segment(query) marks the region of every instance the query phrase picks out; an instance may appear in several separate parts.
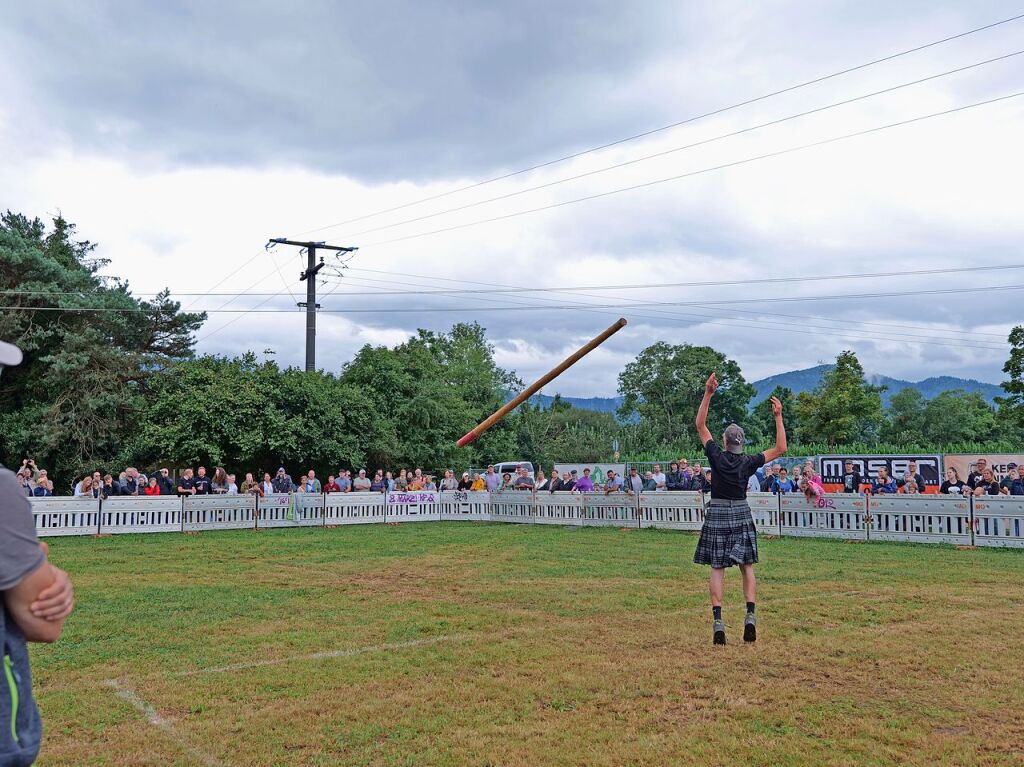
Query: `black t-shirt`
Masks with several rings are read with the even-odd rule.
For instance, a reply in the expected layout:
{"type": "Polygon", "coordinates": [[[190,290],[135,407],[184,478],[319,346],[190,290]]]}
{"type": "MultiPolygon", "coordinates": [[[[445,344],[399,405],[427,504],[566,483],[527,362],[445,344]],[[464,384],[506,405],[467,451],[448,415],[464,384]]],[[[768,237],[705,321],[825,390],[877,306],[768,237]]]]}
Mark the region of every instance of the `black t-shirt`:
{"type": "Polygon", "coordinates": [[[860,487],[863,483],[862,477],[858,471],[843,474],[843,493],[860,493],[860,487]]]}
{"type": "Polygon", "coordinates": [[[179,491],[179,494],[188,494],[187,491],[193,489],[195,486],[195,482],[194,478],[186,477],[183,476],[178,479],[177,483],[177,487],[179,491]]]}
{"type": "Polygon", "coordinates": [[[967,487],[966,483],[959,481],[952,483],[947,480],[943,482],[940,488],[940,494],[960,495],[964,494],[964,487],[967,487]]]}
{"type": "Polygon", "coordinates": [[[739,454],[723,451],[712,438],[705,444],[704,449],[712,470],[711,493],[712,498],[732,500],[745,500],[748,480],[765,462],[763,453],[752,455],[739,454]]]}
{"type": "Polygon", "coordinates": [[[982,488],[985,495],[999,495],[999,483],[994,480],[990,482],[986,482],[985,480],[979,478],[976,483],[975,489],[982,488]]]}
{"type": "Polygon", "coordinates": [[[207,476],[200,477],[196,476],[194,479],[194,485],[197,495],[204,494],[210,494],[212,490],[211,479],[207,476]]]}

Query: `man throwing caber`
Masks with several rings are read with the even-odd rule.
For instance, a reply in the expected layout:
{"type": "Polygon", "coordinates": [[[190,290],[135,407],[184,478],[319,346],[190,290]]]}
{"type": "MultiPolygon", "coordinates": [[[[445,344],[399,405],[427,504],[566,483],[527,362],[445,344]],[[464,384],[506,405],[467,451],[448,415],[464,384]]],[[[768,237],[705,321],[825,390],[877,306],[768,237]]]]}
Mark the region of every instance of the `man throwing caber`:
{"type": "Polygon", "coordinates": [[[696,416],[696,427],[711,468],[711,496],[693,562],[712,566],[709,585],[713,614],[713,644],[726,644],[725,624],[721,612],[725,569],[734,565],[740,566],[746,603],[746,615],[744,625],[744,641],[756,642],[755,592],[756,586],[753,565],[758,562],[756,530],[746,498],[747,481],[757,469],[785,454],[787,446],[780,399],[772,396],[771,403],[776,429],[776,443],[774,447],[756,455],[743,455],[745,437],[742,428],[735,424],[728,425],[722,436],[723,449],[716,444],[706,424],[711,397],[719,385],[713,372],[706,382],[704,395],[696,416]]]}
{"type": "MultiPolygon", "coordinates": [[[[73,610],[73,590],[67,574],[47,561],[47,547],[37,541],[31,506],[11,472],[0,465],[0,644],[3,653],[0,675],[0,764],[4,767],[27,767],[34,762],[39,750],[41,735],[41,721],[33,699],[27,642],[53,642],[61,635],[65,617],[73,610]]],[[[19,364],[23,355],[16,347],[0,341],[0,368],[19,364]]]]}

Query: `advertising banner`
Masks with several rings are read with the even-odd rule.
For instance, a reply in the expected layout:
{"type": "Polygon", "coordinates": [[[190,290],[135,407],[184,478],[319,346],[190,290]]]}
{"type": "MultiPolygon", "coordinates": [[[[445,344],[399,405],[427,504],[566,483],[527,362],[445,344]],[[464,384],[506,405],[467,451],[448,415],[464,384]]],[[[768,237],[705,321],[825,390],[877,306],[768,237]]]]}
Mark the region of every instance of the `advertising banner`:
{"type": "Polygon", "coordinates": [[[387,494],[387,503],[389,507],[398,506],[436,505],[439,501],[439,491],[408,491],[406,492],[392,492],[387,494]]]}
{"type": "MultiPolygon", "coordinates": [[[[584,468],[589,468],[591,471],[591,478],[595,485],[602,485],[605,483],[608,470],[613,470],[621,477],[625,478],[626,472],[626,466],[624,463],[604,462],[594,462],[592,463],[557,463],[553,466],[560,476],[573,470],[577,470],[577,477],[582,477],[584,468]]],[[[667,471],[667,464],[662,470],[667,471]]]]}
{"type": "Polygon", "coordinates": [[[917,462],[917,472],[924,479],[925,487],[919,489],[922,493],[937,494],[942,481],[940,456],[936,455],[827,455],[820,458],[820,470],[825,491],[831,493],[841,493],[843,489],[843,476],[845,472],[845,460],[851,460],[855,470],[860,472],[866,483],[876,478],[881,467],[887,468],[890,477],[899,480],[908,470],[909,462],[917,462]]]}
{"type": "Polygon", "coordinates": [[[956,469],[960,480],[966,481],[970,473],[977,470],[979,459],[983,459],[987,468],[992,470],[996,479],[1000,481],[1005,478],[1009,469],[1009,464],[1013,463],[1019,466],[1024,459],[1024,451],[1020,454],[948,454],[943,456],[944,463],[943,470],[951,467],[956,469]]]}

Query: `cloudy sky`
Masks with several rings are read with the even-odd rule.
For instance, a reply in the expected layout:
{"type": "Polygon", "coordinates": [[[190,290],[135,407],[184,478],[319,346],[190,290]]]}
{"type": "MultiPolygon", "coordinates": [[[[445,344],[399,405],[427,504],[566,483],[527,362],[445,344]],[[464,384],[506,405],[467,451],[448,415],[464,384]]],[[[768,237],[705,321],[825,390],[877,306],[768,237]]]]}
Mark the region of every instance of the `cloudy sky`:
{"type": "Polygon", "coordinates": [[[576,395],[612,395],[623,365],[654,340],[712,345],[738,361],[749,380],[816,364],[852,347],[869,371],[913,379],[946,374],[1000,382],[1008,329],[1021,321],[1024,269],[980,268],[1023,265],[1024,97],[1017,97],[761,160],[763,155],[1024,92],[1023,54],[767,126],[757,126],[1024,50],[1024,18],[595,152],[585,151],[1017,15],[1021,7],[1010,2],[567,2],[465,3],[449,2],[26,3],[0,0],[0,206],[44,218],[61,210],[140,295],[168,287],[190,308],[213,310],[197,344],[200,352],[274,351],[281,363],[303,363],[302,259],[295,248],[263,249],[268,238],[286,236],[361,248],[321,289],[317,365],[335,371],[364,343],[397,343],[419,327],[443,330],[456,321],[477,320],[487,328],[501,362],[529,381],[622,314],[631,325],[547,391],[576,395]],[[475,184],[577,153],[576,157],[485,184],[475,184]],[[805,278],[878,273],[894,276],[819,280],[805,278]],[[605,193],[681,175],[630,192],[605,193]]]}

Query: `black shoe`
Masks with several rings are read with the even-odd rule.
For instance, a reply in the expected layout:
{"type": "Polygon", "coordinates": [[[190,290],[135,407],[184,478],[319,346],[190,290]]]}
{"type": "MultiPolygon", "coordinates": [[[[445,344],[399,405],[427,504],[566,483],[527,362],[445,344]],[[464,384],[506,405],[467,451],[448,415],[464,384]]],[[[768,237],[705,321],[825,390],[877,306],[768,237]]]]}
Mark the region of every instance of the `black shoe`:
{"type": "Polygon", "coordinates": [[[714,621],[713,632],[713,645],[726,645],[725,625],[724,621],[720,619],[714,621]]]}
{"type": "Polygon", "coordinates": [[[743,638],[745,642],[756,642],[756,619],[754,613],[747,613],[744,624],[744,631],[743,638]]]}

